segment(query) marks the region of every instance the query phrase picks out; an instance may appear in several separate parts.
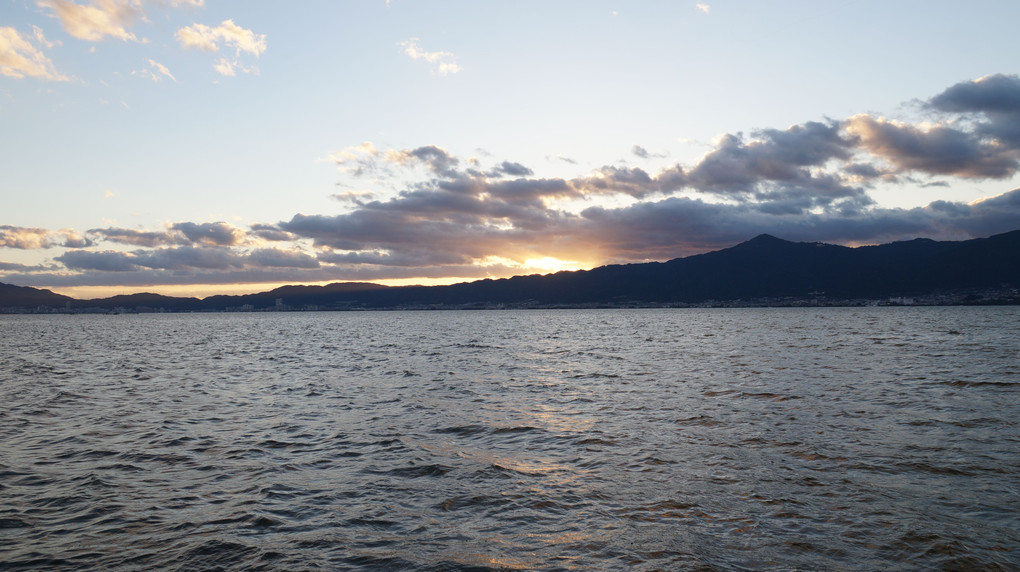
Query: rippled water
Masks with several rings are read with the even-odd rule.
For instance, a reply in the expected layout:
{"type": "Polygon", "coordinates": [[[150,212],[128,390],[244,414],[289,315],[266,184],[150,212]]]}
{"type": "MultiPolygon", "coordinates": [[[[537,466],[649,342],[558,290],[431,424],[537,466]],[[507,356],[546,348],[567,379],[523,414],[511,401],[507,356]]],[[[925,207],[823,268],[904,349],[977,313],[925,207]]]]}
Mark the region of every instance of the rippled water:
{"type": "Polygon", "coordinates": [[[11,569],[520,569],[1017,569],[1020,557],[1020,308],[938,308],[534,311],[72,316],[0,316],[0,568],[11,569]]]}

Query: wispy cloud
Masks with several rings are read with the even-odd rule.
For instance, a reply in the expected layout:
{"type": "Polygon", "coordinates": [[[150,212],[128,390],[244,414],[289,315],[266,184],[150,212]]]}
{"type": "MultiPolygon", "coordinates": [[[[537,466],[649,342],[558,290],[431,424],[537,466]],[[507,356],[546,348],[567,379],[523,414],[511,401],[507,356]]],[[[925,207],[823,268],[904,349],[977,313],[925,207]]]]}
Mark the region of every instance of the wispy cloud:
{"type": "Polygon", "coordinates": [[[149,67],[132,72],[132,75],[136,75],[150,79],[155,82],[159,82],[166,78],[176,82],[176,79],[165,65],[148,58],[149,67]]]}
{"type": "Polygon", "coordinates": [[[697,9],[705,14],[709,14],[711,10],[711,6],[705,3],[697,3],[696,6],[697,9]]]}
{"type": "Polygon", "coordinates": [[[422,49],[417,42],[421,41],[417,37],[398,43],[405,54],[415,60],[423,60],[431,64],[433,71],[443,75],[456,74],[464,69],[456,63],[456,58],[452,53],[444,51],[429,52],[422,49]]]}
{"type": "Polygon", "coordinates": [[[219,52],[221,46],[234,49],[234,58],[220,57],[214,65],[214,69],[223,76],[235,76],[237,70],[248,72],[256,72],[257,68],[245,66],[241,63],[241,58],[244,53],[257,57],[267,50],[266,34],[258,34],[235,24],[232,19],[222,21],[220,25],[213,27],[197,23],[180,29],[176,32],[175,37],[183,48],[196,48],[206,52],[219,52]]]}
{"type": "Polygon", "coordinates": [[[631,152],[633,155],[643,159],[660,158],[668,157],[668,153],[652,153],[643,147],[639,145],[632,145],[631,152]]]}
{"type": "Polygon", "coordinates": [[[176,33],[176,37],[182,46],[186,48],[196,48],[209,52],[218,52],[221,44],[235,48],[237,55],[248,53],[258,56],[266,50],[266,36],[238,26],[231,19],[223,21],[220,25],[214,28],[201,24],[196,24],[182,28],[176,33]]]}
{"type": "Polygon", "coordinates": [[[15,29],[11,27],[0,27],[0,74],[10,77],[19,78],[29,77],[54,81],[69,81],[68,77],[56,71],[53,62],[34,44],[40,44],[46,47],[52,47],[56,44],[47,41],[38,27],[33,27],[33,36],[31,40],[23,36],[15,29]]]}
{"type": "Polygon", "coordinates": [[[109,37],[125,41],[137,41],[137,37],[127,29],[143,16],[143,2],[139,0],[97,0],[85,5],[65,0],[39,0],[37,5],[49,9],[59,19],[64,30],[73,37],[83,40],[97,42],[109,37]]]}

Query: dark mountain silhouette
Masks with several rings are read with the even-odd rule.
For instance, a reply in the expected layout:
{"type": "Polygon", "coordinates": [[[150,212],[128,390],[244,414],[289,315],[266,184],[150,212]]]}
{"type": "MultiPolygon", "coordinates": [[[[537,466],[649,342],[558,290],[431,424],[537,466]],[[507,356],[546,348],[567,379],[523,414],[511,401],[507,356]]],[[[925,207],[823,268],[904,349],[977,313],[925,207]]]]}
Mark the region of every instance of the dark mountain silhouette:
{"type": "Polygon", "coordinates": [[[90,307],[95,306],[110,309],[116,308],[135,309],[143,308],[154,309],[161,308],[173,312],[193,310],[202,300],[192,297],[174,297],[151,293],[137,293],[128,295],[119,295],[99,300],[76,301],[72,303],[72,308],[90,307]]]}
{"type": "Polygon", "coordinates": [[[21,307],[48,306],[52,307],[63,306],[68,302],[73,301],[73,298],[55,293],[49,290],[32,288],[0,283],[0,307],[21,307]]]}
{"type": "Polygon", "coordinates": [[[343,304],[343,300],[357,300],[360,293],[390,289],[386,286],[368,283],[334,283],[323,286],[305,286],[293,285],[283,286],[266,292],[244,295],[220,295],[207,298],[202,301],[202,309],[213,309],[217,310],[229,307],[239,307],[247,304],[259,308],[275,307],[277,299],[281,299],[286,302],[287,306],[299,308],[310,305],[320,305],[343,304]]]}
{"type": "MultiPolygon", "coordinates": [[[[357,309],[415,307],[500,307],[696,304],[708,301],[769,303],[793,299],[842,301],[893,297],[942,295],[941,303],[973,300],[977,290],[996,290],[1000,302],[1020,303],[1014,289],[1020,288],[1020,230],[984,238],[956,242],[922,239],[855,248],[819,243],[796,243],[764,234],[727,249],[663,262],[605,266],[589,270],[478,281],[445,286],[388,287],[365,283],[337,283],[324,286],[286,286],[262,293],[236,296],[214,296],[203,299],[137,294],[96,300],[72,301],[72,308],[163,308],[169,311],[218,311],[232,309],[357,309]]],[[[48,291],[4,285],[0,292],[0,307],[64,306],[71,299],[48,291]]]]}

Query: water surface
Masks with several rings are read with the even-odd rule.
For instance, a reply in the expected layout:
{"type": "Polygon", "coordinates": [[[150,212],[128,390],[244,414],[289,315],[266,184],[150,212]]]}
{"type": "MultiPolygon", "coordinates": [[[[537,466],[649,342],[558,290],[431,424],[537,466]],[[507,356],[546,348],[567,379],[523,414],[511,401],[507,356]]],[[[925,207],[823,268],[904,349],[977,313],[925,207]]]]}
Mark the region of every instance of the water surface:
{"type": "Polygon", "coordinates": [[[0,316],[0,569],[393,569],[397,570],[576,569],[1016,569],[1020,563],[1020,307],[910,308],[417,312],[75,316],[0,316]]]}

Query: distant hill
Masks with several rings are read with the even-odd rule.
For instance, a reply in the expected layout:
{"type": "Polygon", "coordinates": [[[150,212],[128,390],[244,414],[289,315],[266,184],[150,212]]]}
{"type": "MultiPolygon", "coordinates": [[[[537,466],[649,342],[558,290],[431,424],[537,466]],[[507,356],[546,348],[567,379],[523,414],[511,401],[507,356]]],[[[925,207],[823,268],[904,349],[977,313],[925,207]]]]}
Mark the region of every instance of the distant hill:
{"type": "Polygon", "coordinates": [[[19,308],[42,306],[56,307],[63,306],[68,302],[73,301],[73,298],[55,293],[49,290],[18,286],[0,283],[0,308],[8,307],[19,308]]]}
{"type": "Polygon", "coordinates": [[[282,300],[287,306],[299,308],[311,305],[331,305],[338,304],[343,307],[344,301],[357,302],[359,294],[390,289],[386,286],[368,283],[334,283],[323,286],[310,286],[290,285],[277,288],[270,291],[246,295],[219,295],[204,299],[201,304],[202,309],[211,310],[219,310],[230,307],[234,308],[250,305],[256,308],[264,308],[275,307],[277,299],[282,300]]]}
{"type": "Polygon", "coordinates": [[[590,270],[477,281],[446,286],[387,287],[368,283],[336,283],[323,286],[286,286],[266,292],[236,296],[214,296],[202,299],[140,294],[81,301],[42,290],[0,284],[0,308],[64,307],[69,300],[73,308],[162,308],[168,311],[209,311],[279,309],[357,309],[445,307],[554,307],[689,304],[715,302],[780,303],[784,300],[846,301],[850,300],[943,295],[939,303],[955,303],[980,290],[1011,291],[1001,302],[1020,303],[1014,291],[1020,287],[1020,230],[989,237],[958,242],[923,239],[855,248],[819,243],[797,243],[764,234],[727,249],[663,262],[604,266],[590,270]]]}

